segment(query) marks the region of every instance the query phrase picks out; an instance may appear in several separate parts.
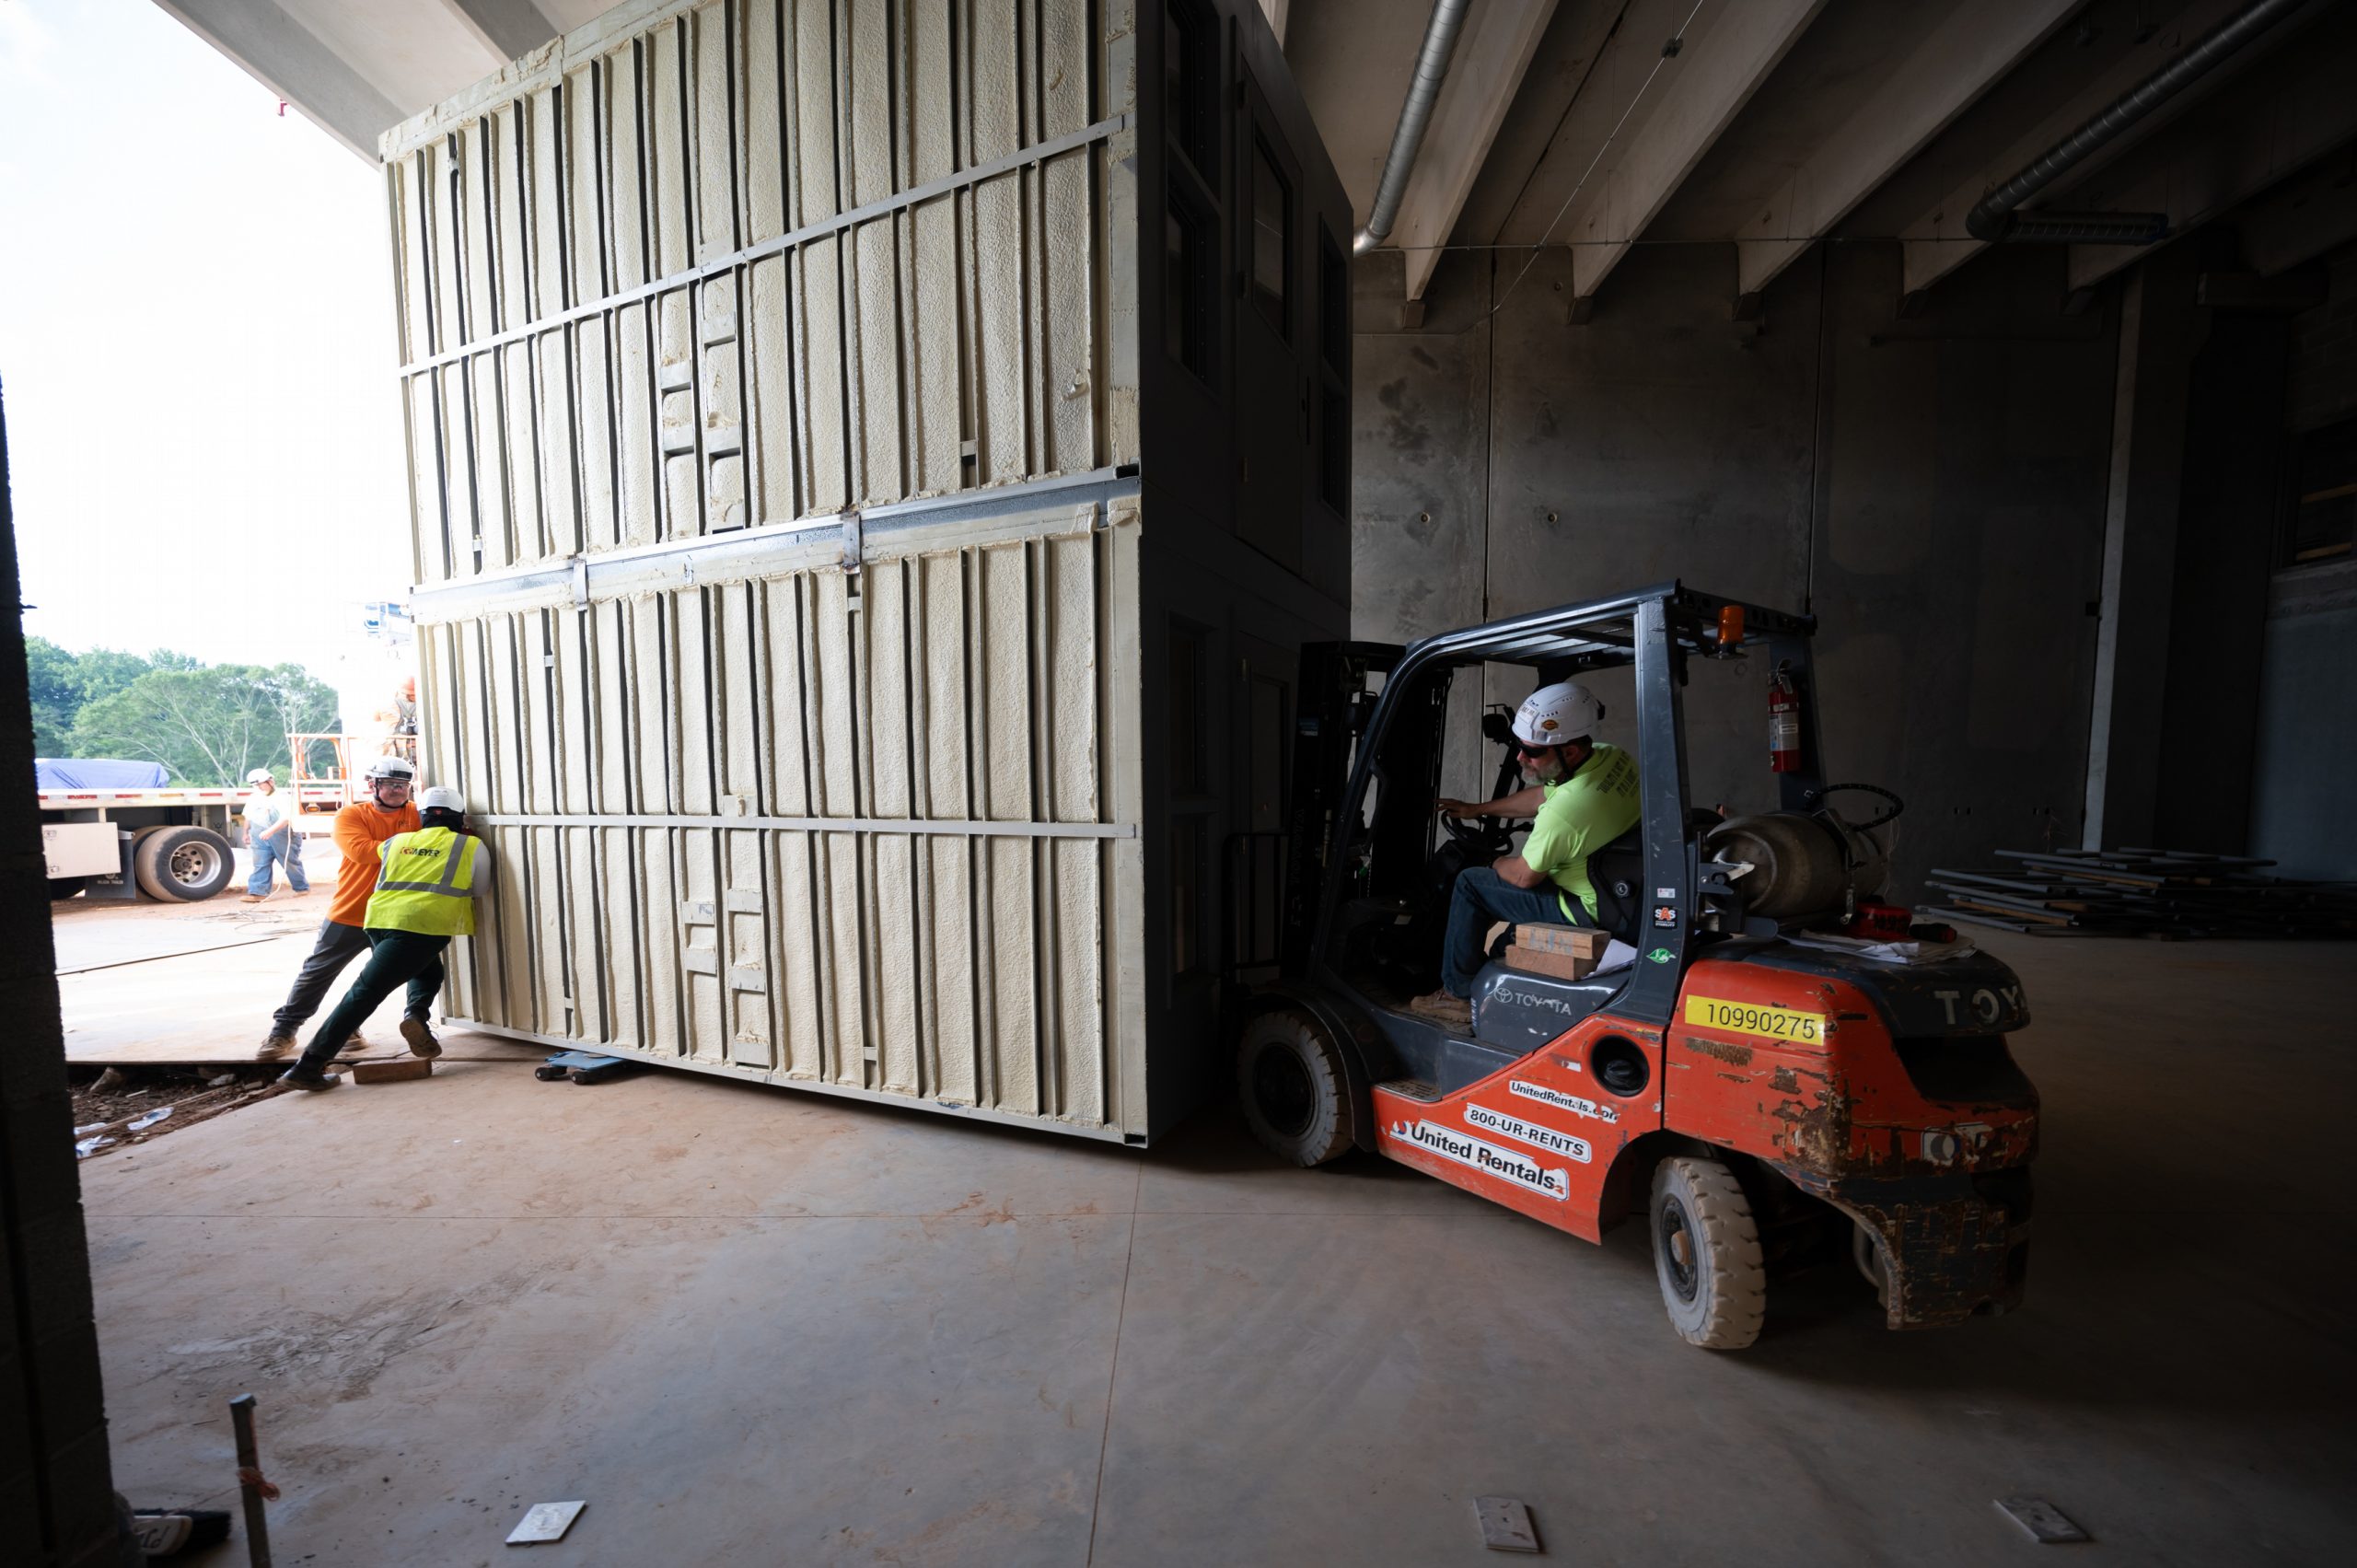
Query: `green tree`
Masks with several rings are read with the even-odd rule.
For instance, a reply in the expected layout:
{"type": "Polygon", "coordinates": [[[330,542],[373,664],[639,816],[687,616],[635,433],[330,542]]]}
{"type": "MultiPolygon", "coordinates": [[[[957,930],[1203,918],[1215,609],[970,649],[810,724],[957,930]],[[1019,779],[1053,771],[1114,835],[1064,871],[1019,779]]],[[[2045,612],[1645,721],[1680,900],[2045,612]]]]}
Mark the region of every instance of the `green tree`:
{"type": "Polygon", "coordinates": [[[28,636],[25,640],[36,756],[57,757],[68,755],[69,736],[83,703],[77,657],[41,636],[28,636]]]}
{"type": "Polygon", "coordinates": [[[334,691],[297,666],[221,665],[181,668],[150,668],[116,691],[83,707],[72,731],[73,754],[84,757],[112,757],[159,761],[180,781],[200,784],[234,784],[257,765],[284,769],[290,760],[285,736],[291,731],[330,731],[337,726],[334,691]]]}

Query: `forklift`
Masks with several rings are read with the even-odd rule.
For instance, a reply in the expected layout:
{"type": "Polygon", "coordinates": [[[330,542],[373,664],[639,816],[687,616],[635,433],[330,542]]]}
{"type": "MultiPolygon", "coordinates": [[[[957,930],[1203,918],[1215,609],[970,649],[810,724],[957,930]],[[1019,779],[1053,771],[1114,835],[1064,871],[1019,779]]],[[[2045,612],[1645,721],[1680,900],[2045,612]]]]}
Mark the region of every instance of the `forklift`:
{"type": "MultiPolygon", "coordinates": [[[[1237,1086],[1248,1126],[1270,1152],[1303,1167],[1325,1164],[1354,1147],[1397,1161],[1589,1241],[1642,1209],[1666,1313],[1680,1337],[1705,1349],[1741,1349],[1760,1333],[1771,1272],[1844,1250],[1875,1287],[1891,1329],[1941,1326],[2019,1305],[2025,1283],[2038,1098],[2006,1043],[2029,1019],[2018,979],[1991,955],[1905,947],[1908,935],[1948,936],[1879,901],[1897,798],[1872,785],[1826,784],[1818,760],[1810,645],[1815,620],[1669,584],[1446,633],[1412,645],[1326,644],[1304,649],[1276,978],[1256,986],[1237,1007],[1237,1086]],[[1407,1009],[1436,980],[1450,888],[1457,872],[1512,852],[1507,824],[1437,819],[1450,684],[1499,663],[1529,667],[1541,685],[1621,667],[1632,668],[1642,815],[1636,828],[1589,860],[1604,923],[1634,957],[1574,980],[1512,966],[1501,936],[1477,981],[1468,1029],[1407,1009]],[[1689,806],[1682,693],[1689,679],[1722,679],[1746,668],[1767,676],[1780,810],[1728,819],[1689,806]],[[1881,796],[1880,814],[1853,825],[1832,802],[1844,790],[1881,796]]],[[[1518,768],[1504,714],[1484,719],[1484,739],[1506,744],[1496,796],[1512,790],[1518,768]]]]}

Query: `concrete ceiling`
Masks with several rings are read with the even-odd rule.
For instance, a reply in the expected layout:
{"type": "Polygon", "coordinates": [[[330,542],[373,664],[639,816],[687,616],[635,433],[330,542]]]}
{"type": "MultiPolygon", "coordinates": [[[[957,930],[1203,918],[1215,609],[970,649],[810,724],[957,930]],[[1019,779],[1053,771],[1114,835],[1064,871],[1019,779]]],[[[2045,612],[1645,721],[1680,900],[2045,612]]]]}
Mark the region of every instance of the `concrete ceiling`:
{"type": "MultiPolygon", "coordinates": [[[[1418,299],[1452,248],[1572,246],[1575,316],[1584,316],[1616,269],[1654,242],[1729,242],[1736,247],[1739,293],[1755,295],[1819,238],[1905,240],[1908,289],[1930,288],[1982,249],[1961,226],[1973,202],[2248,0],[1471,0],[1446,83],[1387,246],[1401,252],[1406,296],[1418,299]]],[[[2357,2],[2313,0],[2033,203],[2111,211],[2166,211],[2177,228],[2195,225],[2340,158],[2356,139],[2357,2]]],[[[379,134],[608,8],[608,0],[160,0],[157,2],[371,162],[379,134]]],[[[1432,0],[1258,0],[1285,52],[1360,215],[1370,208],[1432,0]]],[[[2133,257],[2112,247],[2073,247],[2072,278],[2091,283],[2133,257]]]]}
{"type": "MultiPolygon", "coordinates": [[[[1739,292],[1754,295],[1819,238],[1906,240],[1908,288],[1927,288],[1980,250],[1961,222],[1979,197],[2171,59],[2248,0],[1475,0],[1389,247],[1402,251],[1407,296],[1420,296],[1446,248],[1572,246],[1577,316],[1591,305],[1613,271],[1649,243],[1722,241],[1737,247],[1739,292]],[[1465,112],[1468,101],[1507,101],[1487,119],[1465,112]]],[[[2200,223],[2347,149],[2357,135],[2347,81],[2357,64],[2357,3],[2312,0],[2030,205],[2169,214],[2175,229],[2200,223]]],[[[1363,214],[1369,207],[1431,0],[1289,0],[1285,49],[1346,186],[1363,214]]],[[[2119,263],[2116,248],[2073,247],[2072,277],[2089,280],[2119,263]]]]}
{"type": "Polygon", "coordinates": [[[377,139],[383,131],[495,72],[510,60],[610,9],[612,0],[156,0],[159,6],[372,164],[377,160],[377,139]]]}

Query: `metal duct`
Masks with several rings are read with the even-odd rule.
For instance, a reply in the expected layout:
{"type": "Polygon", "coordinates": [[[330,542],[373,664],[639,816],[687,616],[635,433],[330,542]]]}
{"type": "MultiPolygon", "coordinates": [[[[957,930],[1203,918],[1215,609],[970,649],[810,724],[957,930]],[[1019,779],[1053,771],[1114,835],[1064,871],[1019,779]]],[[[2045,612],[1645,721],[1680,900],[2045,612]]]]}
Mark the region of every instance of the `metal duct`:
{"type": "Polygon", "coordinates": [[[2004,240],[2150,244],[2166,236],[2166,215],[2044,212],[2020,215],[2015,209],[2221,64],[2259,34],[2305,4],[2307,0],[2257,0],[2192,43],[2176,59],[2135,87],[1991,192],[1966,216],[1965,226],[1973,238],[1990,243],[2004,240]]]}
{"type": "Polygon", "coordinates": [[[1365,226],[1353,238],[1353,255],[1365,254],[1388,237],[1443,86],[1470,0],[1436,0],[1423,37],[1411,83],[1406,95],[1365,226]]]}

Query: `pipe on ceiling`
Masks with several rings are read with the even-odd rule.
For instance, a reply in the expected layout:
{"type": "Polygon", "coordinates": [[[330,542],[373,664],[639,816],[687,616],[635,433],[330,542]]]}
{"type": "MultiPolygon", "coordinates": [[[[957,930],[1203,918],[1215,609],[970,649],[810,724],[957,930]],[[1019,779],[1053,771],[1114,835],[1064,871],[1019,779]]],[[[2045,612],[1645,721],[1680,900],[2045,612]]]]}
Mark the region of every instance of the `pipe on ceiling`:
{"type": "Polygon", "coordinates": [[[2038,211],[2026,214],[2014,210],[2128,130],[2304,4],[2307,0],[2256,0],[2192,43],[2174,60],[2133,87],[1984,197],[1964,219],[1968,233],[1982,242],[2012,241],[2148,245],[2167,236],[2166,214],[2038,211]]]}
{"type": "Polygon", "coordinates": [[[1353,255],[1364,255],[1383,241],[1390,232],[1444,83],[1471,0],[1436,0],[1422,39],[1413,75],[1399,114],[1368,219],[1353,241],[1353,255]]]}

